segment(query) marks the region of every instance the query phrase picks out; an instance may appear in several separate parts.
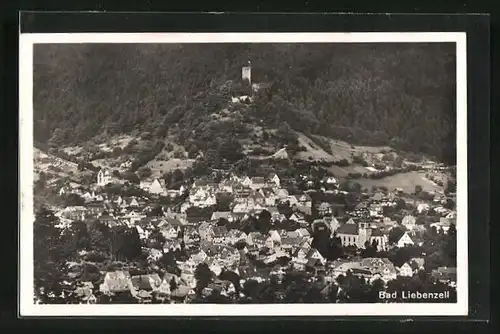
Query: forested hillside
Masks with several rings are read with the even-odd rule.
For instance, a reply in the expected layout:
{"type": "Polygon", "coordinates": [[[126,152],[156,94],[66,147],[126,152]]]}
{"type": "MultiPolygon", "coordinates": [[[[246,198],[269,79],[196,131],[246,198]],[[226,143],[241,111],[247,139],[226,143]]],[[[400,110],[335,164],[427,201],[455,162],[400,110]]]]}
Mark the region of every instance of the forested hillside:
{"type": "Polygon", "coordinates": [[[276,128],[286,122],[294,130],[348,141],[355,144],[388,145],[400,149],[430,154],[453,165],[455,158],[455,44],[389,44],[117,44],[75,44],[35,45],[34,62],[34,107],[35,141],[55,146],[85,142],[92,138],[136,131],[140,133],[149,132],[155,140],[173,134],[182,145],[186,140],[204,152],[212,148],[213,139],[227,137],[222,146],[230,152],[236,148],[228,137],[241,138],[250,134],[251,126],[247,115],[262,119],[265,127],[276,128]],[[247,109],[224,123],[213,117],[214,113],[228,107],[231,95],[247,92],[241,81],[241,68],[250,59],[252,63],[252,81],[270,83],[269,89],[260,94],[247,109]]]}

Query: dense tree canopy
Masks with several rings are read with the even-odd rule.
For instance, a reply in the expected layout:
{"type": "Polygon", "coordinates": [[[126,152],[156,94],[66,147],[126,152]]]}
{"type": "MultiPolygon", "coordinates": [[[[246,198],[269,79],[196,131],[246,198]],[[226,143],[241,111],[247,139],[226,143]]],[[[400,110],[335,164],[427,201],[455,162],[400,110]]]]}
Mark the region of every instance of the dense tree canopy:
{"type": "Polygon", "coordinates": [[[366,144],[390,144],[399,148],[428,153],[453,162],[455,149],[455,52],[453,43],[321,44],[297,44],[70,44],[34,45],[34,108],[35,140],[56,146],[66,143],[85,141],[99,135],[111,135],[139,130],[147,140],[175,134],[192,157],[199,150],[220,148],[221,159],[236,160],[242,152],[237,143],[228,139],[246,135],[244,109],[257,116],[271,127],[277,128],[285,122],[295,130],[366,144]],[[249,106],[237,111],[231,122],[213,121],[211,114],[226,107],[230,94],[240,93],[241,66],[252,60],[254,82],[268,82],[270,87],[249,106]]]}
{"type": "Polygon", "coordinates": [[[37,211],[34,223],[34,254],[34,280],[35,294],[43,303],[64,303],[63,293],[66,289],[62,282],[64,281],[67,270],[66,260],[70,255],[72,248],[70,239],[62,236],[59,230],[56,226],[58,220],[51,211],[43,207],[37,211]]]}

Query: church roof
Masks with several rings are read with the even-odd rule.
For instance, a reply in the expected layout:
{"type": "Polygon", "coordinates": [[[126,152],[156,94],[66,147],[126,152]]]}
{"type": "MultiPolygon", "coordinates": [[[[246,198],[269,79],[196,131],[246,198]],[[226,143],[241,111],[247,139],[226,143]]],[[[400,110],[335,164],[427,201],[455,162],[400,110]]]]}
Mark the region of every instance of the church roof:
{"type": "Polygon", "coordinates": [[[337,231],[338,235],[339,234],[358,235],[358,226],[354,224],[350,224],[346,223],[338,228],[337,231]]]}
{"type": "Polygon", "coordinates": [[[252,177],[251,179],[254,184],[265,184],[265,178],[263,177],[252,177]]]}

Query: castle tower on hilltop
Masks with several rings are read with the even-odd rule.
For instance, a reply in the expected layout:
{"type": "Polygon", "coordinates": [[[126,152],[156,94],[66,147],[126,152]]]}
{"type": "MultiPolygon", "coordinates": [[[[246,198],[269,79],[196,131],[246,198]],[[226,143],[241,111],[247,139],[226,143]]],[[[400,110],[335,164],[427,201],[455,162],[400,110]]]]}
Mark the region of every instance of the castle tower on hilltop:
{"type": "Polygon", "coordinates": [[[247,81],[250,86],[251,84],[251,63],[252,62],[248,61],[248,66],[246,66],[242,67],[242,79],[243,81],[247,81]]]}

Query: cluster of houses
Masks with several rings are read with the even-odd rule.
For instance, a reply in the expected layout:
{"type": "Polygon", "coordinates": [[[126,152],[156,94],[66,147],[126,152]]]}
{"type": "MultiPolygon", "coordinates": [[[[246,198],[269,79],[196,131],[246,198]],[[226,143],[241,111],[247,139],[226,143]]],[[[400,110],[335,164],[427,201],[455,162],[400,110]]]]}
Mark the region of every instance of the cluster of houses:
{"type": "Polygon", "coordinates": [[[97,302],[95,290],[98,290],[100,294],[108,297],[110,302],[122,299],[128,300],[132,299],[140,303],[151,303],[153,297],[161,302],[166,300],[171,301],[179,300],[184,301],[194,296],[194,291],[183,280],[176,276],[168,273],[161,277],[158,273],[132,276],[128,270],[117,270],[110,271],[105,274],[101,284],[96,288],[92,282],[82,282],[75,291],[84,303],[93,304],[97,302]]]}
{"type": "MultiPolygon", "coordinates": [[[[77,184],[69,184],[60,189],[60,194],[79,193],[85,200],[85,205],[62,208],[56,213],[63,227],[76,220],[97,220],[109,226],[124,225],[137,229],[140,237],[146,246],[154,230],[159,230],[165,239],[162,249],[144,247],[152,264],[160,260],[165,253],[186,250],[188,255],[186,259],[176,259],[180,274],[166,273],[163,278],[156,274],[132,276],[125,270],[106,273],[98,291],[112,297],[123,293],[128,294],[141,302],[150,302],[153,295],[158,299],[186,302],[193,298],[196,285],[195,272],[198,265],[204,262],[217,277],[226,270],[239,275],[242,285],[246,280],[267,281],[271,274],[281,278],[287,269],[324,274],[327,280],[333,281],[339,275],[349,272],[366,278],[370,281],[379,278],[387,282],[399,276],[411,276],[426,266],[422,258],[415,258],[400,267],[396,267],[386,258],[371,258],[328,261],[312,245],[312,234],[320,230],[327,230],[331,236],[337,235],[344,247],[354,246],[361,249],[374,244],[380,252],[395,246],[422,245],[421,232],[427,228],[417,222],[417,217],[408,213],[399,223],[383,215],[385,206],[396,206],[396,195],[377,193],[359,203],[353,211],[347,212],[344,204],[324,202],[314,204],[308,192],[290,194],[283,186],[279,176],[274,173],[266,177],[230,176],[217,183],[198,180],[191,185],[177,190],[167,190],[161,180],[140,183],[140,187],[150,194],[174,196],[187,195],[182,203],[176,207],[163,207],[160,215],[149,216],[147,212],[153,208],[154,200],[144,197],[126,197],[104,194],[98,190],[112,180],[109,172],[99,171],[95,189],[82,194],[77,184]],[[231,223],[243,222],[251,216],[257,217],[266,209],[272,222],[296,222],[297,229],[271,229],[266,235],[258,231],[246,233],[234,224],[229,228],[219,223],[222,218],[231,223]],[[228,211],[213,211],[210,218],[192,220],[187,213],[189,207],[212,208],[217,204],[217,197],[222,194],[230,195],[231,201],[228,211]],[[389,243],[389,232],[396,226],[404,227],[404,232],[394,244],[389,243]],[[292,210],[290,215],[286,215],[277,208],[281,204],[287,203],[292,210]]],[[[442,213],[440,219],[431,225],[446,232],[450,225],[455,223],[456,215],[454,210],[434,210],[443,207],[437,204],[420,203],[416,208],[417,214],[424,214],[431,209],[442,213]]],[[[236,293],[234,282],[217,279],[203,292],[207,294],[215,290],[227,295],[236,293]]],[[[453,273],[454,268],[441,268],[434,274],[442,281],[452,285],[456,280],[453,273]]],[[[95,302],[89,283],[78,290],[86,302],[95,302]]],[[[321,182],[335,184],[336,180],[330,177],[321,182]]]]}

